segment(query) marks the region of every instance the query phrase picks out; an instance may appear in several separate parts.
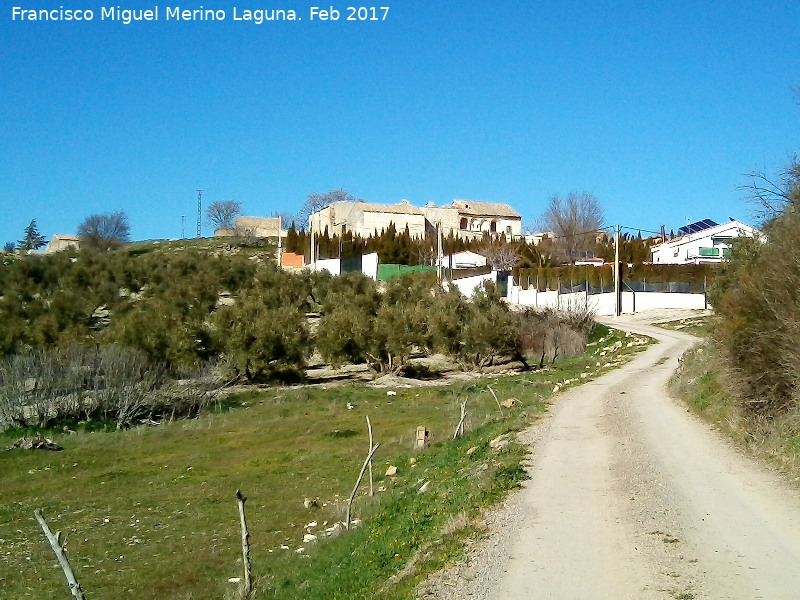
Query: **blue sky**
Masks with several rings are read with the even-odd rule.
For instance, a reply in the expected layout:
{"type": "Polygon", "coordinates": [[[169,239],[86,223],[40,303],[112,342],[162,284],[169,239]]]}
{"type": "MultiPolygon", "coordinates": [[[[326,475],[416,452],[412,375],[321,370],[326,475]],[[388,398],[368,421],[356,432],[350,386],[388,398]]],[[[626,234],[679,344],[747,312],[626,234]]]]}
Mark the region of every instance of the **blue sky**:
{"type": "Polygon", "coordinates": [[[73,233],[88,214],[122,210],[129,215],[133,239],[180,238],[182,214],[186,216],[186,236],[196,233],[197,189],[204,189],[204,204],[229,199],[241,202],[248,216],[297,211],[308,194],[342,188],[371,202],[448,203],[456,198],[509,203],[532,223],[552,195],[587,190],[599,198],[609,222],[645,229],[676,229],[690,218],[755,220],[740,188],[754,169],[776,175],[800,147],[800,38],[800,2],[509,1],[479,2],[388,0],[378,4],[391,7],[385,22],[345,22],[347,3],[335,4],[343,17],[337,22],[309,21],[309,6],[329,7],[331,3],[249,0],[189,0],[173,3],[89,0],[3,0],[0,15],[0,243],[19,240],[26,225],[35,218],[42,234],[73,233]],[[12,20],[12,6],[28,9],[92,9],[93,21],[36,22],[12,20]],[[303,21],[256,24],[232,20],[233,9],[294,8],[303,21]],[[160,8],[160,21],[127,24],[99,20],[101,7],[160,8]],[[166,6],[225,10],[225,21],[176,22],[164,20],[166,6]]]}

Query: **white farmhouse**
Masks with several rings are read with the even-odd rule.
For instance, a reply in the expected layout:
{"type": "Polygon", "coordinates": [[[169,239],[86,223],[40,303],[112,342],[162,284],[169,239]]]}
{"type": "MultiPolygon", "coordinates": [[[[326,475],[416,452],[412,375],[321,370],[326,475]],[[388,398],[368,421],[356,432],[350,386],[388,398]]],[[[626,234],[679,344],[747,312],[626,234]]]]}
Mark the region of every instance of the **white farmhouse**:
{"type": "Polygon", "coordinates": [[[71,249],[77,251],[80,247],[81,241],[79,237],[65,234],[55,234],[46,247],[43,252],[47,254],[71,249]]]}
{"type": "Polygon", "coordinates": [[[703,220],[678,229],[679,237],[651,248],[653,264],[687,264],[718,263],[730,255],[732,243],[734,239],[741,236],[760,237],[760,231],[735,219],[721,225],[710,220],[703,220]]]}
{"type": "Polygon", "coordinates": [[[507,204],[484,202],[468,200],[454,200],[450,207],[444,207],[454,209],[458,214],[459,230],[455,233],[461,237],[467,237],[471,234],[475,237],[481,237],[485,232],[493,236],[504,234],[509,238],[520,236],[522,232],[521,215],[507,204]]]}

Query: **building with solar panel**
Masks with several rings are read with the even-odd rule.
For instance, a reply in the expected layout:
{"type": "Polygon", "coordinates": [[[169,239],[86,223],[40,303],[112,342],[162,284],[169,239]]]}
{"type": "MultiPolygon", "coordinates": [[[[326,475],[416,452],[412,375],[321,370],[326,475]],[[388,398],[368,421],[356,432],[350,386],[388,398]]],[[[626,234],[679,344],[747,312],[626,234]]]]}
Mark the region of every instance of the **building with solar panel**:
{"type": "Polygon", "coordinates": [[[678,229],[678,237],[651,248],[653,264],[692,264],[715,263],[721,262],[730,255],[733,240],[739,236],[761,237],[759,230],[739,221],[731,219],[728,223],[719,224],[709,218],[686,225],[678,229]]]}

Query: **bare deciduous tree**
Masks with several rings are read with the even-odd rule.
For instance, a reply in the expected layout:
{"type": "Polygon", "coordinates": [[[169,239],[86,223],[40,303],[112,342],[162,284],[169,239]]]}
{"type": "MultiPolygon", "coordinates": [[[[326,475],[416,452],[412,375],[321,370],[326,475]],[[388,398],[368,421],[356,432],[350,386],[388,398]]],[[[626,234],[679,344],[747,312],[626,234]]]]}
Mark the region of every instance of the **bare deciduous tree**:
{"type": "Polygon", "coordinates": [[[81,238],[82,246],[102,250],[112,249],[130,241],[130,227],[126,213],[122,211],[91,215],[84,220],[78,227],[77,236],[81,238]]]}
{"type": "Polygon", "coordinates": [[[314,193],[309,195],[303,205],[298,215],[300,221],[304,226],[308,224],[309,218],[313,213],[318,211],[335,202],[356,202],[361,200],[343,189],[336,189],[323,194],[314,193]]]}
{"type": "Polygon", "coordinates": [[[499,242],[501,243],[488,243],[480,249],[480,253],[487,258],[487,263],[496,271],[509,271],[515,267],[519,261],[520,255],[518,248],[513,244],[499,242]]]}
{"type": "Polygon", "coordinates": [[[206,217],[215,229],[234,229],[235,217],[241,214],[242,207],[240,202],[230,200],[214,201],[206,208],[206,217]]]}
{"type": "Polygon", "coordinates": [[[748,191],[749,199],[756,207],[756,216],[763,222],[769,222],[782,214],[786,206],[794,200],[800,199],[800,163],[795,155],[787,168],[781,172],[777,181],[774,180],[761,171],[751,172],[749,176],[752,182],[741,189],[748,191]]]}
{"type": "Polygon", "coordinates": [[[541,224],[543,229],[554,233],[557,247],[563,254],[566,261],[573,262],[583,252],[588,252],[593,248],[596,242],[596,237],[603,223],[604,217],[604,212],[598,200],[593,194],[586,192],[572,192],[563,200],[558,194],[552,197],[547,208],[541,218],[541,224]]]}

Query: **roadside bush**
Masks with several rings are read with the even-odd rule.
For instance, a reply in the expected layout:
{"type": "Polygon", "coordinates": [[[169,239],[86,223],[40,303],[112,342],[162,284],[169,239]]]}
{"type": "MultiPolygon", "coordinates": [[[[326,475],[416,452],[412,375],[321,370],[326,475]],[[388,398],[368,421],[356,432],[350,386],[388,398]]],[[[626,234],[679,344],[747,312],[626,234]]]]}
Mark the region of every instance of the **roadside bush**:
{"type": "Polygon", "coordinates": [[[103,343],[115,343],[141,351],[152,361],[164,364],[175,375],[186,375],[197,369],[205,362],[215,357],[219,350],[205,319],[208,314],[204,311],[193,311],[185,304],[174,304],[164,300],[151,300],[143,301],[111,317],[111,325],[99,336],[103,343]]]}
{"type": "Polygon", "coordinates": [[[582,305],[562,310],[547,309],[539,310],[528,308],[514,314],[515,324],[519,331],[521,353],[531,358],[533,363],[539,368],[555,363],[557,359],[573,356],[584,352],[589,337],[594,329],[595,323],[593,312],[582,305]]]}
{"type": "Polygon", "coordinates": [[[508,306],[502,299],[498,289],[493,283],[486,282],[483,287],[477,290],[468,306],[468,312],[464,315],[465,321],[462,331],[463,340],[457,357],[462,364],[482,368],[492,364],[500,356],[509,356],[515,358],[522,358],[519,330],[508,306]]]}
{"type": "Polygon", "coordinates": [[[711,300],[720,318],[716,322],[713,332],[731,372],[743,393],[743,407],[752,414],[769,418],[785,415],[800,408],[800,350],[796,344],[800,332],[800,246],[796,243],[800,236],[800,164],[795,159],[776,184],[758,176],[753,184],[754,200],[769,219],[763,226],[765,237],[762,241],[737,237],[729,263],[710,291],[711,300]]]}
{"type": "Polygon", "coordinates": [[[740,239],[734,246],[731,262],[712,290],[711,299],[719,318],[713,334],[719,342],[734,372],[738,376],[750,410],[765,413],[784,412],[791,407],[800,405],[800,352],[797,345],[800,334],[800,273],[796,268],[800,261],[800,246],[796,243],[800,236],[800,201],[785,208],[785,212],[766,226],[767,241],[763,243],[754,240],[740,239]]]}
{"type": "Polygon", "coordinates": [[[374,314],[365,313],[350,304],[344,304],[334,308],[323,316],[320,321],[316,333],[316,347],[322,358],[334,368],[338,368],[346,364],[356,364],[368,362],[375,320],[374,314]]]}
{"type": "Polygon", "coordinates": [[[314,304],[313,309],[321,311],[323,315],[331,313],[343,304],[347,304],[366,313],[375,313],[382,300],[374,281],[359,273],[345,273],[339,276],[333,276],[326,272],[317,272],[309,275],[309,293],[314,304]]]}
{"type": "Polygon", "coordinates": [[[350,364],[366,363],[374,372],[399,372],[406,363],[414,348],[419,346],[422,342],[421,336],[414,330],[412,314],[415,306],[407,302],[391,302],[386,295],[380,298],[381,303],[375,312],[369,311],[345,301],[321,318],[316,335],[316,347],[323,359],[335,367],[350,364]]]}
{"type": "Polygon", "coordinates": [[[449,290],[443,292],[436,297],[428,315],[429,331],[429,345],[432,351],[441,353],[449,356],[456,357],[461,355],[464,342],[463,335],[463,329],[468,317],[470,308],[468,300],[460,293],[456,287],[452,286],[449,290]]]}
{"type": "Polygon", "coordinates": [[[221,367],[225,377],[232,380],[243,380],[255,383],[262,383],[275,380],[287,382],[300,381],[303,377],[307,359],[312,349],[312,341],[304,313],[293,307],[272,308],[266,305],[260,297],[253,293],[239,298],[235,305],[220,309],[214,318],[217,335],[224,353],[221,367]]]}

